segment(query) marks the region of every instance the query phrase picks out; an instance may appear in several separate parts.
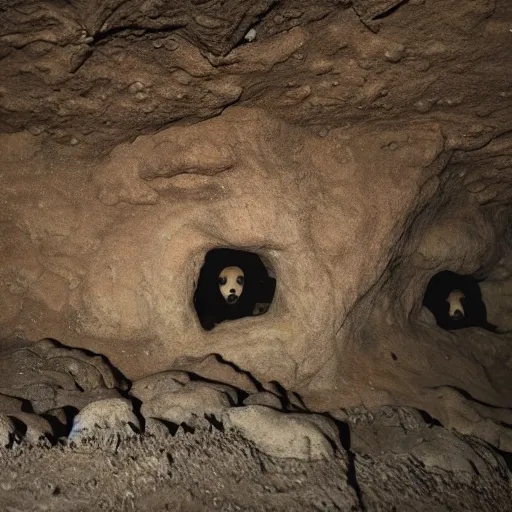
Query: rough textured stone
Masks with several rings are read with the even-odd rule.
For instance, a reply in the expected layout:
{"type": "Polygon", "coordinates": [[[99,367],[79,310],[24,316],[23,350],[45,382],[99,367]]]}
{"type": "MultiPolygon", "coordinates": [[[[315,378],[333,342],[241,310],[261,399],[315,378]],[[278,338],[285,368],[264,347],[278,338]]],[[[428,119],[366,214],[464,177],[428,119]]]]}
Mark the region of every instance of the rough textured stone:
{"type": "MultiPolygon", "coordinates": [[[[450,334],[420,322],[422,293],[433,273],[447,265],[463,274],[487,267],[505,251],[508,235],[504,203],[507,194],[500,192],[492,218],[459,180],[462,167],[480,172],[479,158],[495,158],[509,146],[473,150],[470,157],[461,149],[447,162],[458,141],[447,141],[442,126],[430,120],[364,126],[343,130],[333,128],[325,138],[286,124],[260,111],[233,108],[217,118],[192,126],[170,128],[154,136],[144,136],[91,169],[93,180],[85,180],[76,193],[91,200],[82,204],[70,191],[67,201],[75,219],[81,227],[61,226],[61,218],[48,211],[46,229],[36,198],[20,207],[10,202],[13,214],[20,215],[43,255],[38,259],[68,275],[72,298],[60,314],[34,324],[31,315],[48,310],[27,299],[14,325],[26,324],[28,338],[55,328],[74,343],[104,354],[131,379],[174,368],[231,384],[248,392],[265,389],[265,382],[277,379],[288,389],[297,389],[309,408],[323,411],[362,402],[378,405],[397,402],[422,409],[447,425],[507,449],[509,435],[495,407],[510,408],[511,343],[506,337],[471,329],[450,334]],[[209,333],[201,329],[190,301],[194,282],[207,249],[220,245],[239,247],[273,247],[260,252],[279,282],[274,305],[266,315],[221,324],[209,333]],[[46,231],[55,232],[68,257],[56,259],[47,244],[46,231]],[[436,398],[438,385],[462,390],[474,398],[436,398]],[[467,407],[475,407],[483,420],[466,425],[467,407]],[[325,292],[320,295],[309,292],[312,281],[325,292]],[[244,197],[244,209],[231,197],[244,197]],[[322,191],[324,201],[309,201],[322,191]],[[217,151],[205,152],[204,147],[217,147],[217,151]]],[[[74,386],[75,380],[86,388],[112,385],[102,361],[91,357],[89,361],[48,347],[42,358],[63,389],[74,386]]],[[[24,178],[17,168],[27,140],[11,136],[12,171],[5,170],[12,191],[41,178],[35,171],[24,178]]],[[[42,188],[54,187],[68,170],[54,167],[42,188]]],[[[53,408],[63,405],[47,395],[44,407],[53,408]]],[[[31,377],[24,375],[21,388],[28,387],[31,377]]],[[[48,165],[34,160],[24,166],[48,165]]],[[[32,279],[27,273],[27,294],[32,279]]],[[[301,399],[292,404],[301,409],[301,399]]]]}
{"type": "Polygon", "coordinates": [[[21,437],[23,441],[36,444],[43,441],[53,438],[54,432],[52,427],[46,419],[36,414],[24,413],[19,412],[11,417],[16,421],[22,423],[24,431],[21,437]]]}
{"type": "Polygon", "coordinates": [[[123,379],[117,379],[117,371],[100,356],[62,346],[56,342],[48,339],[22,348],[15,343],[7,345],[0,354],[0,389],[6,396],[0,403],[4,402],[7,406],[16,408],[14,397],[18,398],[18,410],[22,409],[24,399],[28,408],[39,414],[55,408],[69,406],[80,409],[89,403],[100,399],[120,397],[120,392],[114,387],[123,388],[127,385],[123,379]]]}
{"type": "Polygon", "coordinates": [[[162,394],[171,393],[178,391],[190,380],[188,376],[185,372],[171,371],[151,375],[134,382],[130,390],[130,395],[144,402],[148,401],[162,394]]]}
{"type": "Polygon", "coordinates": [[[104,433],[108,434],[133,435],[140,430],[139,420],[132,411],[132,405],[129,400],[119,399],[106,399],[93,402],[85,407],[75,416],[69,438],[74,441],[104,433]]]}
{"type": "Polygon", "coordinates": [[[510,478],[499,469],[490,480],[484,475],[470,475],[464,472],[452,472],[424,466],[412,457],[402,454],[366,455],[356,456],[349,479],[350,463],[346,453],[339,453],[336,457],[313,462],[269,457],[234,432],[198,430],[192,435],[179,430],[174,437],[165,432],[141,438],[122,439],[110,446],[93,439],[51,450],[20,445],[15,456],[9,451],[1,451],[0,504],[4,509],[15,508],[29,512],[46,508],[56,512],[63,512],[69,508],[69,502],[85,512],[92,512],[99,509],[120,510],[124,507],[137,511],[149,510],[163,512],[167,509],[186,511],[233,510],[274,510],[278,512],[321,510],[368,510],[433,510],[482,511],[507,510],[510,502],[510,478]],[[360,500],[350,482],[355,479],[360,490],[360,500]]]}
{"type": "MultiPolygon", "coordinates": [[[[71,147],[103,152],[117,143],[163,127],[175,120],[195,121],[213,115],[234,102],[263,107],[285,118],[329,132],[330,128],[360,123],[371,117],[379,119],[413,115],[441,120],[463,132],[467,144],[501,132],[510,117],[507,37],[512,14],[508,0],[461,3],[456,0],[434,0],[430,2],[399,2],[395,0],[320,0],[314,3],[298,0],[225,1],[220,9],[218,2],[175,2],[101,1],[39,4],[36,0],[15,0],[0,12],[0,46],[2,95],[1,126],[6,131],[28,130],[32,137],[49,137],[71,147]],[[251,41],[244,39],[251,28],[256,37],[251,41]],[[365,30],[361,20],[372,30],[365,30]]],[[[65,277],[57,286],[66,295],[65,277]]]]}
{"type": "Polygon", "coordinates": [[[196,420],[202,421],[206,414],[214,414],[218,415],[221,411],[230,406],[230,401],[228,395],[222,391],[217,390],[205,384],[195,382],[184,386],[181,390],[162,394],[142,404],[141,413],[145,418],[152,418],[165,420],[179,425],[185,423],[192,425],[196,425],[196,420]]]}
{"type": "Polygon", "coordinates": [[[16,428],[12,421],[8,416],[4,414],[0,414],[0,448],[5,448],[11,445],[13,441],[16,437],[16,428]]]}
{"type": "Polygon", "coordinates": [[[270,392],[259,392],[250,395],[244,399],[243,404],[247,406],[252,405],[260,405],[273,408],[278,410],[282,409],[282,403],[278,396],[270,392]]]}
{"type": "MultiPolygon", "coordinates": [[[[359,406],[401,405],[423,410],[445,428],[476,437],[500,449],[512,452],[512,353],[510,311],[512,168],[510,35],[512,3],[506,0],[461,2],[456,0],[354,0],[223,2],[221,20],[218,1],[168,2],[126,0],[47,2],[12,0],[0,8],[0,334],[10,354],[0,357],[0,394],[20,398],[37,413],[69,405],[79,409],[94,399],[119,396],[126,387],[107,361],[77,348],[104,355],[132,381],[175,368],[230,386],[203,391],[236,403],[234,387],[249,394],[268,390],[280,397],[286,410],[340,411],[359,406]],[[266,314],[219,325],[209,333],[201,330],[193,309],[193,290],[206,252],[217,246],[257,251],[278,280],[274,302],[266,314]],[[425,287],[436,272],[446,269],[478,278],[496,334],[476,328],[444,332],[421,306],[425,287]],[[50,341],[35,345],[27,341],[49,336],[75,347],[71,351],[50,341]]],[[[426,458],[450,468],[455,459],[442,460],[443,438],[426,458]]],[[[377,493],[368,503],[388,498],[377,493]]]]}
{"type": "Polygon", "coordinates": [[[194,373],[205,379],[225,383],[229,383],[246,392],[251,393],[257,392],[261,385],[252,375],[228,361],[223,360],[218,354],[210,354],[204,357],[194,357],[186,356],[173,361],[172,366],[178,368],[194,373]]]}
{"type": "Polygon", "coordinates": [[[0,413],[8,414],[12,414],[17,412],[22,411],[23,405],[23,401],[19,399],[9,396],[4,395],[0,395],[0,413]]]}
{"type": "Polygon", "coordinates": [[[363,414],[353,410],[348,412],[347,419],[350,426],[350,449],[359,454],[369,454],[375,456],[389,453],[396,454],[408,454],[414,456],[426,466],[430,468],[434,467],[455,473],[464,471],[470,474],[485,475],[486,478],[492,478],[496,471],[503,471],[503,464],[486,444],[470,438],[461,436],[439,426],[426,423],[419,411],[410,408],[398,407],[385,407],[368,410],[363,414]]]}
{"type": "Polygon", "coordinates": [[[290,414],[285,414],[268,407],[253,405],[229,409],[222,415],[222,419],[226,426],[237,429],[247,439],[251,441],[262,451],[270,456],[306,460],[315,460],[332,457],[334,452],[331,443],[336,439],[329,439],[324,431],[308,415],[290,414]]]}

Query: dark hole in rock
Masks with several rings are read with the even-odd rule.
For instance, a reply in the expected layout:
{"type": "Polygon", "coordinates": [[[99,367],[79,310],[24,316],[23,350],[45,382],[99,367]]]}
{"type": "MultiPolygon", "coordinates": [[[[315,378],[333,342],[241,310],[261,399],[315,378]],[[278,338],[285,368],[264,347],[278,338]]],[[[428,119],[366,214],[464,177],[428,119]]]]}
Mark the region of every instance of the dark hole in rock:
{"type": "Polygon", "coordinates": [[[451,271],[445,270],[434,275],[429,282],[424,296],[423,303],[435,316],[438,326],[446,330],[452,330],[470,327],[480,327],[495,332],[496,326],[488,322],[486,309],[478,282],[473,276],[461,275],[451,271]]]}
{"type": "Polygon", "coordinates": [[[206,330],[211,330],[218,324],[226,320],[233,320],[250,316],[257,316],[267,312],[273,300],[277,280],[270,276],[269,272],[258,255],[252,252],[223,248],[211,249],[206,255],[205,261],[201,269],[196,289],[194,295],[194,306],[202,327],[206,330]]]}

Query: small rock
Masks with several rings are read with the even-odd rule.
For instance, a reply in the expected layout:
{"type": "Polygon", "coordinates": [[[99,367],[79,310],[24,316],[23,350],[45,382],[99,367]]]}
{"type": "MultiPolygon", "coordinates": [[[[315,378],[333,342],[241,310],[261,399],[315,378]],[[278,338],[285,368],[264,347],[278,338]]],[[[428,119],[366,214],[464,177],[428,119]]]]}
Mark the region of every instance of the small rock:
{"type": "Polygon", "coordinates": [[[245,406],[254,405],[259,405],[281,410],[282,408],[281,400],[275,394],[268,392],[259,392],[250,395],[244,399],[243,403],[245,406]]]}
{"type": "Polygon", "coordinates": [[[147,418],[145,424],[145,433],[160,438],[164,438],[170,434],[169,429],[162,421],[154,418],[147,418]]]}
{"type": "Polygon", "coordinates": [[[401,61],[403,57],[405,49],[403,45],[397,45],[397,46],[393,48],[386,51],[384,55],[386,59],[390,62],[395,63],[397,63],[401,61]]]}
{"type": "Polygon", "coordinates": [[[143,83],[139,81],[136,81],[129,86],[129,92],[133,94],[135,94],[145,89],[145,87],[143,83]]]}
{"type": "Polygon", "coordinates": [[[217,29],[221,28],[224,24],[222,20],[210,16],[200,14],[194,17],[195,22],[202,27],[210,29],[217,29]]]}
{"type": "Polygon", "coordinates": [[[285,92],[284,95],[288,98],[295,101],[301,101],[305,99],[310,96],[311,92],[311,87],[308,85],[305,85],[301,86],[285,92]]]}
{"type": "Polygon", "coordinates": [[[132,435],[140,429],[139,421],[133,412],[131,402],[125,399],[114,398],[110,399],[101,400],[91,403],[81,410],[78,415],[74,418],[73,425],[69,438],[75,441],[81,438],[89,437],[101,430],[113,431],[127,435],[132,435]]]}
{"type": "Polygon", "coordinates": [[[23,439],[35,445],[43,439],[52,438],[54,434],[50,423],[44,418],[36,414],[26,413],[18,413],[12,417],[20,421],[26,426],[26,431],[23,436],[23,439]]]}
{"type": "Polygon", "coordinates": [[[143,402],[149,401],[162,394],[179,391],[183,388],[184,384],[188,383],[190,379],[187,373],[179,371],[167,371],[145,377],[134,382],[130,391],[130,395],[135,397],[143,402]]]}
{"type": "Polygon", "coordinates": [[[257,405],[245,406],[247,407],[232,408],[224,412],[222,419],[225,426],[238,429],[242,436],[251,441],[263,452],[271,456],[282,458],[294,458],[304,460],[319,460],[333,457],[334,451],[330,441],[321,429],[315,424],[317,420],[312,420],[310,415],[304,414],[286,414],[267,407],[257,405]]]}
{"type": "Polygon", "coordinates": [[[229,397],[231,405],[238,405],[238,390],[234,387],[227,384],[217,382],[203,381],[193,381],[186,385],[187,391],[192,391],[206,386],[223,393],[229,397]]]}
{"type": "Polygon", "coordinates": [[[16,435],[16,429],[12,421],[9,417],[4,414],[0,414],[0,448],[3,448],[9,446],[16,435]]]}
{"type": "Polygon", "coordinates": [[[32,135],[37,136],[44,132],[45,131],[44,127],[38,126],[31,126],[27,129],[32,135]]]}
{"type": "Polygon", "coordinates": [[[430,100],[418,100],[418,101],[414,103],[413,108],[419,113],[428,113],[432,108],[434,101],[430,100]]]}
{"type": "Polygon", "coordinates": [[[257,35],[256,30],[253,28],[252,28],[245,34],[244,38],[246,41],[251,42],[255,40],[257,35]]]}
{"type": "Polygon", "coordinates": [[[333,67],[333,62],[328,60],[319,59],[315,59],[312,63],[310,67],[310,70],[316,75],[322,75],[331,71],[332,71],[333,67]]]}
{"type": "Polygon", "coordinates": [[[179,46],[178,42],[174,39],[173,38],[169,38],[164,41],[164,45],[167,50],[171,51],[175,51],[179,46]]]}
{"type": "Polygon", "coordinates": [[[173,368],[194,373],[208,380],[227,383],[249,393],[253,393],[258,391],[253,378],[248,373],[241,370],[237,370],[236,367],[228,362],[223,361],[221,357],[214,354],[201,358],[185,357],[178,360],[173,364],[173,368]]]}
{"type": "Polygon", "coordinates": [[[160,395],[149,401],[142,404],[141,413],[145,418],[149,418],[162,419],[177,424],[185,423],[194,425],[197,418],[203,419],[206,414],[218,414],[223,410],[230,407],[230,401],[226,393],[198,383],[193,383],[193,386],[185,386],[179,391],[160,395]]]}

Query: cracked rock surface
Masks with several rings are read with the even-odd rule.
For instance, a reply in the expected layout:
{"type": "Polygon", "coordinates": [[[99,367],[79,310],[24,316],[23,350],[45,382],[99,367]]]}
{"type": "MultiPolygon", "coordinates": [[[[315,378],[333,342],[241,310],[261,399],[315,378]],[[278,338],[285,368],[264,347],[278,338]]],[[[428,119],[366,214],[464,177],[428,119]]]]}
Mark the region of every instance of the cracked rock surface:
{"type": "Polygon", "coordinates": [[[11,0],[0,5],[0,122],[4,131],[28,130],[32,134],[103,153],[118,143],[161,128],[174,121],[191,122],[215,115],[231,103],[265,108],[283,118],[327,133],[330,129],[370,121],[414,116],[434,119],[446,124],[446,130],[466,139],[466,143],[491,138],[509,128],[511,91],[509,63],[511,7],[507,0],[460,2],[456,0],[356,0],[323,0],[312,3],[301,0],[215,1],[141,2],[137,0],[109,0],[54,2],[11,0]]]}

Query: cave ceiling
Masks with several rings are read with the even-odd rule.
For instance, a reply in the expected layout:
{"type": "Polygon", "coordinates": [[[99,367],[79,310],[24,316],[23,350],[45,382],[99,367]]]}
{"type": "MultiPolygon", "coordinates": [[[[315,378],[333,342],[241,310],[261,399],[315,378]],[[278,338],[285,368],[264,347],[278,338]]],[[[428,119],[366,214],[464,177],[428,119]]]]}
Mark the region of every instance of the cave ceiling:
{"type": "Polygon", "coordinates": [[[476,149],[512,128],[512,3],[493,0],[462,2],[454,0],[320,0],[312,3],[301,0],[218,1],[184,0],[169,2],[158,0],[87,0],[51,1],[3,0],[0,4],[0,131],[7,132],[28,130],[31,134],[100,154],[110,151],[117,143],[158,131],[173,124],[188,124],[217,115],[230,105],[261,108],[286,121],[308,127],[323,137],[332,129],[379,121],[418,119],[439,122],[446,140],[453,148],[476,149]]]}

